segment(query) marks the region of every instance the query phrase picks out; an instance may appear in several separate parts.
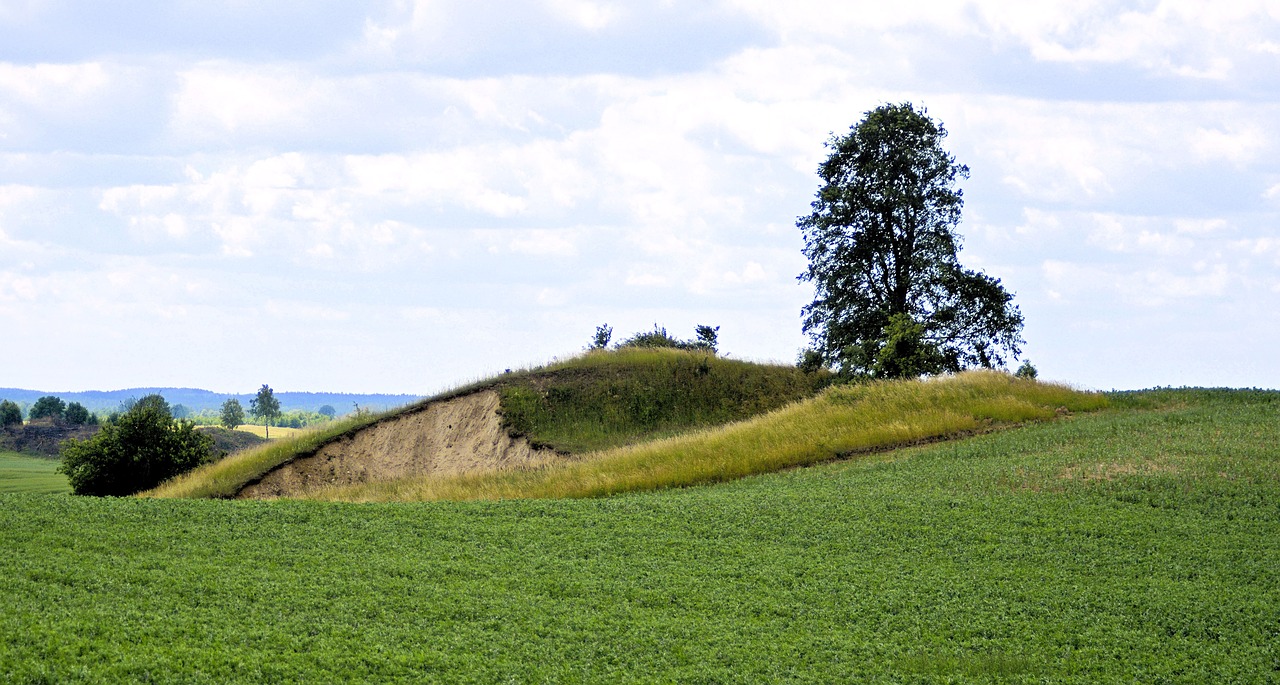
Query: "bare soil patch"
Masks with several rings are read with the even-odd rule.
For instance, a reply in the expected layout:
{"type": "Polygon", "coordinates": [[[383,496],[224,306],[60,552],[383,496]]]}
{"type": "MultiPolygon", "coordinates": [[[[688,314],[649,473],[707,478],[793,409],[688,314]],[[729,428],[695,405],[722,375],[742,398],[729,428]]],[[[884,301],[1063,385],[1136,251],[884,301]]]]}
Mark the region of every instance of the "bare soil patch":
{"type": "Polygon", "coordinates": [[[242,488],[236,497],[261,499],[297,495],[320,488],[425,475],[448,476],[472,472],[531,467],[569,458],[547,449],[535,449],[525,439],[512,437],[502,425],[498,392],[487,390],[428,404],[422,408],[373,425],[323,446],[315,453],[283,464],[242,488]]]}

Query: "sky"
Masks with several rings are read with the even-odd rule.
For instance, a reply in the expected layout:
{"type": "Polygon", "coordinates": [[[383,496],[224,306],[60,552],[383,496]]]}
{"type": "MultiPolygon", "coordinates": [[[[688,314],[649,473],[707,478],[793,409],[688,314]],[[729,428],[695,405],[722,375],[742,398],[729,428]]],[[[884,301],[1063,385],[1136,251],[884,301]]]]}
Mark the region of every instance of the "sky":
{"type": "Polygon", "coordinates": [[[796,218],[809,212],[827,142],[883,103],[912,102],[947,127],[947,149],[968,167],[961,264],[1001,279],[1025,317],[1024,354],[1045,378],[1101,390],[1187,385],[1280,388],[1280,3],[1269,0],[830,2],[814,0],[643,0],[139,1],[0,0],[0,386],[65,391],[155,386],[250,392],[265,382],[277,390],[429,394],[469,380],[581,352],[602,323],[618,338],[659,325],[687,339],[698,324],[720,325],[720,348],[733,358],[792,363],[806,343],[799,314],[814,292],[795,278],[806,267],[796,218]]]}

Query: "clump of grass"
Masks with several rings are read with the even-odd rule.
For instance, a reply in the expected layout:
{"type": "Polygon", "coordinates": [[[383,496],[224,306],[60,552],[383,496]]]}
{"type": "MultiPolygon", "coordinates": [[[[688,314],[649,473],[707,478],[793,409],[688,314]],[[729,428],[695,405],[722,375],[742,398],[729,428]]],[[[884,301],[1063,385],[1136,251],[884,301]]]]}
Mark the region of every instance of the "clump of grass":
{"type": "Polygon", "coordinates": [[[792,467],[818,463],[861,451],[875,450],[979,430],[995,425],[1050,419],[1062,411],[1088,411],[1106,406],[1106,397],[1063,386],[1016,378],[1000,372],[970,372],[954,376],[920,381],[896,381],[832,387],[814,399],[798,402],[759,417],[721,427],[586,455],[579,461],[526,471],[507,471],[439,479],[417,477],[316,491],[308,498],[359,501],[393,501],[589,497],[629,492],[716,483],[792,467]]]}

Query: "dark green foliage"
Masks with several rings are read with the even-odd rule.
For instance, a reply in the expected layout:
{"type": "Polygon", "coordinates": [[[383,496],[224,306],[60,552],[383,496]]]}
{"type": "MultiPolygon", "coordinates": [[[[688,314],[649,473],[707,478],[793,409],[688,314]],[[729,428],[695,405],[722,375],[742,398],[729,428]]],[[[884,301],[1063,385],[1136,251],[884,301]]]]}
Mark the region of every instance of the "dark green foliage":
{"type": "Polygon", "coordinates": [[[250,401],[249,413],[263,422],[269,437],[269,427],[271,422],[281,414],[279,401],[274,396],[273,390],[265,383],[258,392],[256,397],[250,401]]]}
{"type": "Polygon", "coordinates": [[[302,502],[167,501],[8,495],[0,501],[0,682],[274,682],[1105,683],[1274,683],[1280,664],[1280,483],[1274,437],[1280,402],[1258,393],[1169,392],[1124,398],[1157,411],[1106,411],[971,439],[701,488],[602,499],[381,505],[302,502]],[[1164,468],[1083,479],[1075,467],[1108,464],[1125,457],[1168,461],[1164,468]]]}
{"type": "Polygon", "coordinates": [[[815,373],[828,367],[820,352],[811,348],[807,348],[800,351],[798,355],[796,364],[799,369],[806,373],[815,373]]]}
{"type": "Polygon", "coordinates": [[[0,402],[0,428],[9,428],[13,426],[19,426],[23,423],[21,408],[15,403],[7,399],[0,402]]]}
{"type": "Polygon", "coordinates": [[[602,350],[607,348],[611,340],[613,329],[607,323],[597,327],[591,343],[588,347],[589,350],[602,350]]]}
{"type": "Polygon", "coordinates": [[[317,413],[329,419],[333,419],[336,415],[336,411],[334,407],[330,405],[325,405],[320,407],[317,413]]]}
{"type": "Polygon", "coordinates": [[[1019,378],[1034,379],[1038,377],[1038,370],[1033,366],[1029,360],[1025,360],[1017,370],[1014,375],[1019,378]]]}
{"type": "Polygon", "coordinates": [[[84,406],[77,402],[71,402],[66,408],[64,415],[65,420],[72,425],[84,425],[89,423],[92,416],[84,406]]]}
{"type": "Polygon", "coordinates": [[[803,309],[803,326],[827,364],[841,368],[847,375],[877,375],[913,369],[879,363],[892,317],[902,315],[924,327],[921,341],[939,352],[942,370],[1000,366],[1020,353],[1022,316],[998,280],[960,266],[957,256],[962,241],[956,229],[964,202],[956,181],[970,172],[941,146],[946,130],[910,104],[879,106],[845,136],[834,136],[827,144],[832,153],[818,170],[823,182],[810,215],[799,218],[809,265],[799,280],[814,283],[817,299],[803,309]]]}
{"type": "Polygon", "coordinates": [[[55,396],[45,396],[38,399],[31,407],[28,414],[30,420],[35,420],[45,418],[62,419],[65,409],[65,403],[59,398],[55,396]]]}
{"type": "Polygon", "coordinates": [[[693,349],[708,351],[714,354],[717,352],[719,326],[712,327],[707,325],[697,325],[695,329],[695,339],[691,341],[689,347],[693,349]]]}
{"type": "MultiPolygon", "coordinates": [[[[719,326],[699,325],[695,326],[695,338],[690,340],[681,340],[669,334],[666,328],[655,323],[652,331],[637,333],[618,344],[618,349],[631,348],[661,348],[704,351],[715,354],[717,350],[719,326]]],[[[612,328],[607,332],[612,335],[612,328]]],[[[601,334],[598,328],[597,337],[601,334]]]]}
{"type": "Polygon", "coordinates": [[[171,413],[174,418],[179,419],[187,419],[191,417],[191,410],[182,404],[177,404],[172,407],[171,413]]]}
{"type": "Polygon", "coordinates": [[[123,496],[154,487],[161,482],[195,467],[210,458],[212,439],[194,430],[194,425],[188,421],[177,421],[170,416],[167,406],[150,399],[159,395],[144,397],[114,422],[104,426],[90,438],[83,440],[71,439],[62,444],[60,472],[66,474],[75,495],[123,496]]]}
{"type": "Polygon", "coordinates": [[[228,398],[223,404],[221,408],[220,423],[225,429],[233,430],[244,423],[245,413],[238,399],[232,398],[228,398]]]}
{"type": "Polygon", "coordinates": [[[905,314],[893,314],[884,332],[884,341],[880,344],[871,368],[873,376],[881,378],[913,378],[940,373],[946,370],[946,361],[936,345],[925,339],[924,325],[915,322],[905,314]]]}
{"type": "Polygon", "coordinates": [[[619,343],[618,348],[667,348],[678,349],[681,345],[681,341],[675,338],[668,333],[666,328],[655,323],[652,331],[637,333],[619,343]]]}
{"type": "Polygon", "coordinates": [[[763,365],[719,358],[709,354],[688,351],[628,348],[602,355],[591,355],[563,369],[522,378],[500,389],[504,420],[513,432],[526,436],[536,444],[550,446],[562,451],[578,452],[620,445],[652,437],[744,419],[813,395],[825,382],[825,376],[804,374],[794,367],[763,365]]]}
{"type": "Polygon", "coordinates": [[[164,397],[158,394],[149,394],[138,400],[132,402],[129,411],[144,409],[152,409],[169,417],[173,417],[170,405],[164,397]]]}

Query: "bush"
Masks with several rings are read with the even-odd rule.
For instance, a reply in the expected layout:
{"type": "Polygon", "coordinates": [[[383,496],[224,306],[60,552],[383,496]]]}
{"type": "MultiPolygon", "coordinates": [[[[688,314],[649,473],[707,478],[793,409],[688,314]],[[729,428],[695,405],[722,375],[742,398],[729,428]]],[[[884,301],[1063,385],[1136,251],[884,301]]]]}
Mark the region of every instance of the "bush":
{"type": "Polygon", "coordinates": [[[1038,370],[1033,366],[1029,360],[1024,360],[1023,364],[1018,368],[1014,375],[1019,378],[1032,379],[1036,379],[1038,376],[1038,370]]]}
{"type": "Polygon", "coordinates": [[[20,426],[22,423],[22,415],[20,407],[15,403],[9,400],[0,401],[0,428],[8,428],[16,425],[20,426]]]}
{"type": "MultiPolygon", "coordinates": [[[[717,350],[719,326],[698,325],[695,329],[695,338],[687,341],[678,339],[670,335],[665,327],[658,326],[655,322],[653,331],[638,333],[618,344],[618,349],[629,348],[671,348],[675,349],[705,351],[715,354],[717,350]]],[[[597,329],[597,342],[600,338],[601,329],[597,329]]],[[[612,329],[607,331],[611,335],[612,329]]]]}
{"type": "Polygon", "coordinates": [[[153,487],[166,480],[193,468],[210,458],[212,439],[196,431],[192,422],[172,419],[168,409],[148,396],[87,440],[70,439],[63,443],[59,471],[67,475],[74,493],[80,495],[125,496],[153,487]]]}

